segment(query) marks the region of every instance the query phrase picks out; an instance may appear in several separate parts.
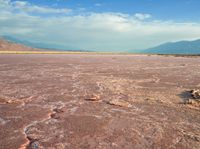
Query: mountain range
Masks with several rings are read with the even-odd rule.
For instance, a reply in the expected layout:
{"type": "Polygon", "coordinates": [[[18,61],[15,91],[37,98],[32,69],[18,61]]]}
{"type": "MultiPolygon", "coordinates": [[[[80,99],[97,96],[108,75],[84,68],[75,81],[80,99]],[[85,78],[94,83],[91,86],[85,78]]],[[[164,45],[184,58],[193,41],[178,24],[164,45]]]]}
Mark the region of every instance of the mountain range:
{"type": "Polygon", "coordinates": [[[56,44],[52,44],[41,42],[33,42],[26,40],[20,39],[15,37],[9,36],[2,36],[1,38],[7,41],[9,41],[15,43],[24,45],[30,47],[39,49],[48,50],[63,51],[85,51],[74,47],[68,47],[56,44]]]}
{"type": "Polygon", "coordinates": [[[0,51],[41,51],[42,49],[33,48],[29,46],[25,46],[24,44],[20,44],[15,42],[9,41],[1,38],[0,41],[0,51]]]}
{"type": "MultiPolygon", "coordinates": [[[[146,49],[142,50],[137,50],[137,52],[134,50],[130,51],[130,53],[136,53],[155,54],[200,54],[200,38],[199,40],[189,41],[170,42],[162,44],[161,45],[146,49]]],[[[0,43],[0,51],[3,47],[3,49],[10,50],[16,50],[15,48],[19,49],[21,48],[23,52],[23,49],[33,50],[40,49],[65,51],[87,51],[85,50],[78,50],[71,47],[66,47],[58,45],[52,44],[40,43],[36,42],[32,42],[15,38],[10,36],[1,36],[2,39],[0,43]],[[4,48],[3,46],[4,44],[4,48]]]]}
{"type": "Polygon", "coordinates": [[[189,41],[170,42],[162,44],[158,46],[151,48],[140,51],[143,53],[162,54],[200,54],[200,38],[199,40],[189,41]]]}

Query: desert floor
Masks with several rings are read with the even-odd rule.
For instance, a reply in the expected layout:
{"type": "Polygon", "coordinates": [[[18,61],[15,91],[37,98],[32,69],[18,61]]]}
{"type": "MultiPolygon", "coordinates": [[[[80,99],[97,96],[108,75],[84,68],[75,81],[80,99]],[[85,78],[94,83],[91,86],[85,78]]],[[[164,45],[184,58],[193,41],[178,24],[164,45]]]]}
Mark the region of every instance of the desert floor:
{"type": "Polygon", "coordinates": [[[200,57],[187,57],[132,55],[68,54],[63,55],[55,54],[50,55],[46,54],[0,54],[0,149],[28,148],[33,149],[140,149],[149,149],[153,148],[171,149],[175,148],[182,149],[200,149],[200,108],[199,104],[184,104],[185,101],[190,98],[189,90],[193,89],[200,88],[200,57]]]}

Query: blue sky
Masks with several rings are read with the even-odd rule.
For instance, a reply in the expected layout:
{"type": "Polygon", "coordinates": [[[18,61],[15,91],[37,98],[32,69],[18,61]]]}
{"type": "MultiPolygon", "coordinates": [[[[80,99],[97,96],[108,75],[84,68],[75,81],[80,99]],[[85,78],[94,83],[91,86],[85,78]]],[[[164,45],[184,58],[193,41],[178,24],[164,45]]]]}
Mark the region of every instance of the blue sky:
{"type": "Polygon", "coordinates": [[[109,12],[117,12],[129,14],[134,14],[139,12],[142,13],[148,13],[155,17],[155,18],[163,20],[168,20],[189,21],[200,21],[200,9],[199,11],[200,1],[198,0],[29,0],[30,3],[37,5],[48,6],[56,8],[69,8],[75,10],[79,10],[77,9],[82,8],[87,9],[84,11],[98,12],[96,13],[109,12]]]}
{"type": "Polygon", "coordinates": [[[192,40],[200,38],[200,1],[198,0],[117,0],[47,0],[17,0],[0,0],[0,36],[8,35],[33,42],[38,42],[42,43],[59,45],[68,49],[82,49],[98,51],[125,51],[143,49],[167,42],[183,40],[192,40]]]}

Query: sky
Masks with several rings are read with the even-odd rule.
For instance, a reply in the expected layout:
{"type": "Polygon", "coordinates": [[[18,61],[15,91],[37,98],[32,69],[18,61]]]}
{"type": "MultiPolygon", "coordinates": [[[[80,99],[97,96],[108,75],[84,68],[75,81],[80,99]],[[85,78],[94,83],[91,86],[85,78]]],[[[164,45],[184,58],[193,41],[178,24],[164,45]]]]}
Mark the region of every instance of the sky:
{"type": "Polygon", "coordinates": [[[183,40],[194,40],[200,38],[200,0],[17,0],[0,0],[0,36],[9,36],[32,42],[63,46],[67,50],[75,49],[97,51],[103,51],[122,52],[131,51],[149,48],[166,42],[173,42],[183,40]]]}

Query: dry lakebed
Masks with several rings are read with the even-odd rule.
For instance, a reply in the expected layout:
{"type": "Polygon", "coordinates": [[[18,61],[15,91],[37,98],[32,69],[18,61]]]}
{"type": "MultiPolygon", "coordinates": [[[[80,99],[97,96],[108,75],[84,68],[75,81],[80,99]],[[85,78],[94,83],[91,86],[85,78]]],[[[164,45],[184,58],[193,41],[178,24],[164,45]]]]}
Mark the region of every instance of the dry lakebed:
{"type": "MultiPolygon", "coordinates": [[[[193,99],[190,90],[195,89],[200,89],[200,57],[183,57],[150,55],[90,54],[0,54],[0,149],[105,149],[200,149],[200,108],[198,99],[193,99]]],[[[198,96],[195,91],[195,96],[198,96]]]]}

